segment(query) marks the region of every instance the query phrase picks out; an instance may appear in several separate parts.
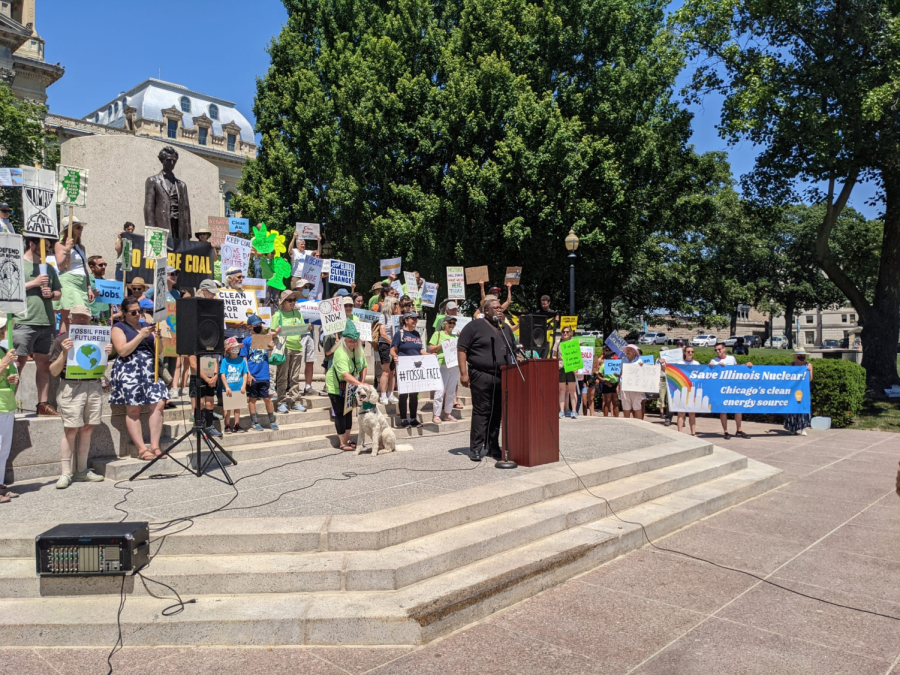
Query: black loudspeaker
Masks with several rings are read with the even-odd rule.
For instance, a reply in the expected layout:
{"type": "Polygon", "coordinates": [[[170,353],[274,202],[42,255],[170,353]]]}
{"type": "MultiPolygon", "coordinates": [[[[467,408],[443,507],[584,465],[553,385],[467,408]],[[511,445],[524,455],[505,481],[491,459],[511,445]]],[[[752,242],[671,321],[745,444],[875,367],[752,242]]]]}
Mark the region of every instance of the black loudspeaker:
{"type": "Polygon", "coordinates": [[[215,354],[224,354],[224,301],[216,299],[196,298],[177,299],[176,304],[176,347],[179,355],[215,354]]]}
{"type": "Polygon", "coordinates": [[[525,351],[540,351],[546,343],[547,324],[547,320],[545,316],[529,314],[520,316],[519,321],[519,340],[525,351]]]}

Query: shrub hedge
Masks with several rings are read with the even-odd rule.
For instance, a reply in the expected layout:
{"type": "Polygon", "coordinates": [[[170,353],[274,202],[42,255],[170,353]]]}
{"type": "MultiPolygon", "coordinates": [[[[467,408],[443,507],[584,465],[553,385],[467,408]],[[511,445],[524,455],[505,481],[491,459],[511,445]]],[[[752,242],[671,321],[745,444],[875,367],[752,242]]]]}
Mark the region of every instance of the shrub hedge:
{"type": "MultiPolygon", "coordinates": [[[[866,384],[865,371],[861,366],[850,361],[834,359],[810,359],[813,366],[813,380],[811,386],[811,414],[831,417],[833,427],[840,428],[851,426],[854,417],[862,410],[866,384]]],[[[781,365],[791,365],[793,361],[791,354],[769,354],[754,352],[749,356],[736,356],[738,363],[742,364],[748,361],[760,366],[781,365]]],[[[710,356],[700,355],[695,359],[705,365],[710,361],[710,356]]]]}

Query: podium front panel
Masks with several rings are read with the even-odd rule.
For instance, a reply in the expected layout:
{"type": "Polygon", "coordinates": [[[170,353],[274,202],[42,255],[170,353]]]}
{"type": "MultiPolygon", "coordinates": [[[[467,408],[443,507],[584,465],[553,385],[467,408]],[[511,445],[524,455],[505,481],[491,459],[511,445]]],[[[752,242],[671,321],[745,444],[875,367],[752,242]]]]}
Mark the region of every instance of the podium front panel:
{"type": "Polygon", "coordinates": [[[509,458],[521,466],[533,466],[557,462],[559,458],[558,375],[558,360],[529,359],[520,362],[524,383],[516,366],[502,366],[503,407],[503,447],[509,458]]]}

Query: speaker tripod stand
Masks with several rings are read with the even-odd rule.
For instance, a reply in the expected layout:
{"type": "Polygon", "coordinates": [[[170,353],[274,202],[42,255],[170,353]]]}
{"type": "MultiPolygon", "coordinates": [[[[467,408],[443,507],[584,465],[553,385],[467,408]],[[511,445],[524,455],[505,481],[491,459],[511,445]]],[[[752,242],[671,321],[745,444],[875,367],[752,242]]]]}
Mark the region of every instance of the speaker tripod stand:
{"type": "Polygon", "coordinates": [[[213,460],[217,463],[229,485],[235,485],[217,453],[218,449],[230,462],[232,466],[238,464],[231,454],[224,449],[214,438],[210,436],[207,430],[199,421],[201,417],[199,409],[194,411],[194,426],[159,455],[129,478],[129,481],[133,481],[160,460],[167,457],[199,477],[203,475],[213,460]],[[196,450],[195,471],[169,455],[173,450],[192,435],[195,437],[196,450]],[[201,438],[209,451],[209,456],[201,466],[202,453],[201,438]]]}

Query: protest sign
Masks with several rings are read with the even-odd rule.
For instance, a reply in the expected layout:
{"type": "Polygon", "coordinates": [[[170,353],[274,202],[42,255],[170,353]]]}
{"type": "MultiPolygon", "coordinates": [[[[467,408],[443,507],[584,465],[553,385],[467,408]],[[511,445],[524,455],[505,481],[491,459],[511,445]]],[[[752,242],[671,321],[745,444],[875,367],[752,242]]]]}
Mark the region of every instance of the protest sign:
{"type": "Polygon", "coordinates": [[[124,290],[122,282],[99,279],[95,279],[96,295],[95,300],[107,304],[121,304],[124,300],[124,290]]]}
{"type": "Polygon", "coordinates": [[[269,328],[271,324],[271,309],[266,306],[259,306],[257,309],[257,315],[262,319],[264,327],[269,328]]]}
{"type": "Polygon", "coordinates": [[[279,335],[281,337],[300,337],[307,334],[310,328],[308,324],[300,324],[298,325],[284,325],[280,326],[279,335]]]}
{"type": "Polygon", "coordinates": [[[342,302],[343,298],[339,297],[321,301],[319,304],[319,311],[322,323],[322,331],[324,335],[336,334],[344,330],[347,321],[342,302]]]}
{"type": "Polygon", "coordinates": [[[257,313],[257,304],[256,297],[254,292],[225,289],[218,289],[218,298],[224,301],[224,308],[225,322],[235,324],[245,323],[249,314],[253,314],[257,313]]]}
{"type": "Polygon", "coordinates": [[[264,300],[266,296],[266,281],[261,278],[255,278],[245,277],[242,284],[242,289],[246,291],[251,291],[255,293],[258,300],[264,300]]]}
{"type": "Polygon", "coordinates": [[[605,341],[605,344],[620,358],[625,356],[624,351],[627,343],[618,333],[614,332],[609,335],[605,341]]]}
{"type": "Polygon", "coordinates": [[[458,352],[457,354],[458,338],[444,341],[441,345],[444,357],[445,365],[448,368],[458,367],[458,352]]]}
{"type": "Polygon", "coordinates": [[[480,282],[489,282],[489,271],[487,266],[480,266],[478,267],[465,268],[465,274],[466,284],[476,284],[480,282]]]}
{"type": "Polygon", "coordinates": [[[579,374],[585,375],[589,375],[592,373],[594,360],[594,347],[591,345],[580,344],[581,355],[583,363],[583,368],[578,371],[579,374]]]}
{"type": "MultiPolygon", "coordinates": [[[[166,264],[179,270],[180,274],[178,282],[180,286],[197,288],[204,279],[211,278],[213,270],[212,259],[212,246],[207,242],[202,242],[170,238],[167,241],[168,259],[166,264]]],[[[126,240],[132,242],[131,263],[131,270],[125,270],[125,281],[130,284],[137,276],[147,281],[152,278],[155,259],[144,257],[144,236],[125,233],[122,236],[124,249],[126,240]]]]}
{"type": "Polygon", "coordinates": [[[580,344],[593,347],[596,346],[596,337],[588,335],[577,336],[577,338],[580,344]]]}
{"type": "Polygon", "coordinates": [[[660,386],[660,366],[656,365],[642,365],[638,363],[627,363],[622,365],[622,374],[621,381],[622,391],[633,392],[658,393],[660,386]]]}
{"type": "Polygon", "coordinates": [[[385,277],[390,276],[391,274],[400,275],[402,264],[402,260],[401,256],[396,258],[388,259],[380,259],[380,274],[385,277]]]}
{"type": "Polygon", "coordinates": [[[670,409],[676,412],[733,413],[810,414],[810,382],[806,366],[748,366],[666,365],[666,378],[670,409]]]}
{"type": "Polygon", "coordinates": [[[149,227],[145,227],[143,254],[145,258],[151,258],[155,259],[167,256],[167,248],[168,230],[161,228],[149,227]]]}
{"type": "Polygon", "coordinates": [[[514,285],[520,285],[522,267],[507,267],[506,269],[505,282],[514,285]]]}
{"type": "Polygon", "coordinates": [[[423,345],[427,345],[428,340],[427,337],[427,322],[422,319],[417,320],[417,321],[415,330],[419,333],[423,345]]]}
{"type": "Polygon", "coordinates": [[[324,274],[328,274],[330,273],[330,269],[331,259],[322,259],[322,273],[324,274]]]}
{"type": "Polygon", "coordinates": [[[315,223],[295,222],[295,230],[297,238],[305,240],[316,240],[320,234],[320,223],[315,223]]]}
{"type": "Polygon", "coordinates": [[[132,270],[132,255],[133,245],[131,239],[121,239],[121,247],[122,251],[118,261],[123,272],[127,272],[132,270]]]}
{"type": "Polygon", "coordinates": [[[57,203],[82,207],[86,206],[86,197],[88,170],[59,164],[57,167],[57,203]]]}
{"type": "Polygon", "coordinates": [[[355,264],[343,261],[332,259],[329,270],[329,278],[330,282],[339,285],[348,286],[352,286],[355,280],[355,264]]]}
{"type": "Polygon", "coordinates": [[[603,371],[605,375],[620,375],[623,363],[622,360],[608,359],[604,361],[604,371],[603,371]]]}
{"type": "Polygon", "coordinates": [[[229,386],[224,387],[223,400],[223,410],[237,410],[239,411],[247,408],[247,393],[241,393],[240,390],[232,391],[229,386]]]}
{"type": "Polygon", "coordinates": [[[380,312],[376,312],[359,308],[355,308],[351,311],[353,315],[358,317],[363,322],[369,323],[376,322],[383,324],[384,322],[384,314],[380,312]]]}
{"type": "Polygon", "coordinates": [[[23,254],[23,239],[19,234],[3,233],[0,236],[0,312],[11,313],[21,312],[26,310],[25,276],[23,254]]]}
{"type": "Polygon", "coordinates": [[[464,327],[472,321],[471,317],[466,317],[457,315],[457,319],[456,326],[452,332],[453,335],[459,335],[464,327]]]}
{"type": "Polygon", "coordinates": [[[403,273],[404,283],[406,287],[405,293],[412,299],[420,298],[420,293],[418,284],[415,273],[404,271],[403,273]]]}
{"type": "Polygon", "coordinates": [[[654,358],[652,354],[648,354],[650,355],[643,355],[639,357],[639,360],[644,363],[649,365],[653,365],[654,361],[654,358]]]}
{"type": "Polygon", "coordinates": [[[448,299],[465,299],[465,284],[464,271],[463,267],[447,267],[448,299]]]}
{"type": "Polygon", "coordinates": [[[0,168],[0,187],[23,187],[22,168],[0,168]]]}
{"type": "Polygon", "coordinates": [[[423,306],[431,307],[435,306],[438,289],[438,284],[425,281],[423,284],[423,290],[421,300],[423,306]]]}
{"type": "Polygon", "coordinates": [[[214,246],[221,246],[229,232],[229,217],[208,216],[208,226],[211,232],[209,243],[214,246]]]}
{"type": "Polygon", "coordinates": [[[176,303],[169,301],[167,304],[167,315],[164,321],[160,323],[161,335],[162,342],[161,347],[163,357],[172,357],[179,356],[177,349],[177,337],[176,339],[177,326],[176,303]]]}
{"type": "Polygon", "coordinates": [[[296,310],[300,312],[303,319],[309,323],[321,324],[321,317],[319,309],[319,302],[314,300],[310,300],[302,302],[297,302],[295,306],[296,310]]]}
{"type": "Polygon", "coordinates": [[[273,336],[268,334],[258,333],[253,333],[251,336],[251,343],[250,348],[256,350],[267,351],[271,342],[273,341],[273,336]]]}
{"type": "Polygon", "coordinates": [[[167,291],[166,258],[160,258],[155,260],[154,277],[154,282],[153,286],[154,290],[152,323],[156,324],[165,320],[167,311],[167,291]]]}
{"type": "Polygon", "coordinates": [[[683,348],[676,348],[678,349],[662,350],[659,353],[659,359],[664,359],[668,362],[679,361],[683,360],[683,348]]]}
{"type": "Polygon", "coordinates": [[[360,336],[360,340],[368,342],[372,342],[372,327],[370,323],[362,322],[355,322],[360,336]]]}
{"type": "Polygon", "coordinates": [[[304,262],[302,270],[301,277],[312,284],[310,295],[316,295],[320,286],[322,277],[323,263],[321,259],[310,256],[306,256],[304,262]]]}
{"type": "Polygon", "coordinates": [[[428,391],[433,391],[443,388],[443,384],[438,360],[435,354],[407,356],[400,356],[396,369],[396,375],[399,393],[404,394],[428,391]]]}
{"type": "Polygon", "coordinates": [[[566,373],[573,372],[582,369],[584,365],[581,354],[581,346],[576,340],[566,340],[559,343],[559,353],[563,361],[563,368],[566,373]]]}
{"type": "Polygon", "coordinates": [[[578,317],[576,316],[562,316],[560,323],[560,331],[568,327],[572,329],[573,334],[577,327],[578,317]]]}
{"type": "Polygon", "coordinates": [[[229,223],[229,233],[238,233],[249,234],[249,219],[232,217],[228,219],[229,223]]]}
{"type": "Polygon", "coordinates": [[[235,268],[239,268],[246,276],[248,269],[252,251],[251,241],[231,235],[226,235],[225,240],[221,247],[221,282],[225,280],[228,270],[235,268]]]}
{"type": "Polygon", "coordinates": [[[70,379],[97,379],[104,375],[109,356],[106,352],[106,345],[110,343],[111,328],[104,326],[92,326],[70,325],[68,337],[73,341],[73,347],[67,353],[65,378],[70,379]]]}
{"type": "Polygon", "coordinates": [[[56,175],[53,171],[31,167],[22,167],[23,175],[23,197],[22,201],[24,226],[23,235],[54,240],[59,238],[56,204],[56,175]]]}
{"type": "Polygon", "coordinates": [[[395,280],[390,285],[392,289],[396,290],[398,294],[402,296],[404,293],[402,285],[400,281],[399,280],[395,280]]]}

